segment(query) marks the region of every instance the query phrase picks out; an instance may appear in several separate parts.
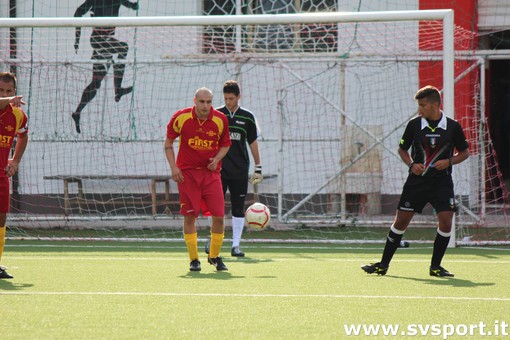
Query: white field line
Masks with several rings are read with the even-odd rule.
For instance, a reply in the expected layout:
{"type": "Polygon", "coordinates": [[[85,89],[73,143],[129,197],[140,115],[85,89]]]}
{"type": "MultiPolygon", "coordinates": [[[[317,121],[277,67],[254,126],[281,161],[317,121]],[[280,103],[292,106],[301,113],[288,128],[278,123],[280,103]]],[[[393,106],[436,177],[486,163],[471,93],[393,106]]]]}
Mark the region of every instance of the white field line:
{"type": "Polygon", "coordinates": [[[85,295],[90,296],[140,296],[173,297],[228,297],[235,298],[239,297],[264,298],[322,298],[329,299],[333,298],[338,299],[385,299],[432,300],[478,301],[501,302],[510,302],[510,298],[486,297],[462,297],[440,296],[401,296],[369,295],[348,295],[326,294],[233,294],[211,293],[183,293],[161,292],[42,292],[30,291],[32,292],[11,291],[13,292],[0,292],[0,295],[15,295],[38,296],[81,296],[85,295]]]}
{"type": "MultiPolygon", "coordinates": [[[[149,245],[145,246],[115,245],[96,245],[92,244],[86,245],[67,245],[43,244],[39,245],[31,244],[16,244],[12,245],[8,244],[5,246],[15,248],[67,248],[71,249],[75,248],[96,249],[185,249],[184,240],[180,246],[171,245],[167,246],[159,246],[149,245]]],[[[242,248],[249,249],[298,249],[329,250],[333,249],[342,250],[363,250],[384,249],[381,247],[363,247],[341,246],[303,246],[283,245],[273,246],[269,245],[257,246],[251,246],[247,245],[242,248]]],[[[419,248],[406,248],[406,250],[431,249],[433,246],[427,247],[420,246],[419,248]]]]}
{"type": "MultiPolygon", "coordinates": [[[[75,256],[5,256],[5,259],[14,260],[36,260],[43,261],[47,260],[60,261],[109,261],[113,260],[118,261],[185,261],[188,259],[187,254],[183,254],[176,257],[117,257],[99,256],[95,257],[75,256]]],[[[322,262],[326,261],[337,262],[360,262],[367,261],[367,257],[365,254],[364,257],[352,258],[329,258],[323,257],[315,259],[309,258],[284,257],[266,258],[262,257],[258,258],[252,257],[244,259],[232,259],[232,262],[240,264],[244,262],[249,263],[256,261],[287,262],[301,262],[318,261],[322,262]]],[[[463,259],[461,260],[449,259],[444,262],[451,263],[504,264],[510,264],[510,260],[479,260],[463,259]]],[[[417,263],[415,262],[426,263],[430,262],[429,258],[424,259],[408,258],[406,259],[396,259],[391,262],[393,263],[406,262],[417,263]]],[[[228,257],[224,259],[228,262],[230,262],[228,257]]],[[[368,260],[370,262],[371,257],[368,260]]]]}
{"type": "MultiPolygon", "coordinates": [[[[75,248],[96,249],[185,249],[184,240],[181,246],[170,245],[168,246],[161,246],[149,245],[145,246],[115,245],[97,245],[93,244],[85,245],[41,244],[7,244],[6,248],[67,248],[71,249],[75,248]]],[[[332,246],[291,245],[265,245],[257,246],[246,245],[242,248],[249,249],[290,249],[335,250],[376,250],[383,249],[383,246],[373,247],[332,246]]],[[[475,251],[493,250],[495,251],[510,252],[510,247],[493,248],[491,247],[464,247],[461,249],[469,249],[475,251]]],[[[428,249],[432,249],[432,246],[425,246],[421,245],[418,247],[412,247],[401,249],[399,250],[408,252],[408,251],[428,249]]]]}

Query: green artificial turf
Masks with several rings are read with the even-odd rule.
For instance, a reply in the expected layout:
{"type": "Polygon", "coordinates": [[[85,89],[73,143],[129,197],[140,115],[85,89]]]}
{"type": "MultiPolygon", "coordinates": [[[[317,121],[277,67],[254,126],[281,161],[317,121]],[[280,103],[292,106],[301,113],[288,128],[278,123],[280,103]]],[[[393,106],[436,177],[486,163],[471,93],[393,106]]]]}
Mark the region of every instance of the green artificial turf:
{"type": "MultiPolygon", "coordinates": [[[[245,244],[243,248],[247,255],[243,260],[230,257],[228,244],[224,245],[224,259],[229,272],[215,272],[201,251],[202,272],[192,273],[188,272],[189,260],[183,242],[167,243],[8,241],[2,263],[15,278],[11,280],[0,280],[0,327],[2,339],[225,339],[309,339],[348,338],[345,327],[360,325],[399,325],[397,339],[416,329],[420,338],[430,338],[433,331],[449,331],[448,324],[460,332],[470,325],[484,323],[489,331],[503,322],[509,323],[510,297],[509,280],[510,248],[449,248],[443,263],[444,267],[457,275],[453,278],[435,278],[428,275],[431,245],[415,245],[398,251],[386,276],[367,275],[360,269],[361,265],[379,260],[383,245],[361,246],[281,244],[245,244]]],[[[445,338],[443,333],[434,338],[445,338]]]]}

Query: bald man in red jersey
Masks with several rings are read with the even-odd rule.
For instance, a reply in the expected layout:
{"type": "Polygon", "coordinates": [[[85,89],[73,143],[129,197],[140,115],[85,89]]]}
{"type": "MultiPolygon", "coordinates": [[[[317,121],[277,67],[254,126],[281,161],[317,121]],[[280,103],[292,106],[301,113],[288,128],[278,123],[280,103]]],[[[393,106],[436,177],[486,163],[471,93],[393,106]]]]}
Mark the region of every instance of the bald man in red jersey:
{"type": "Polygon", "coordinates": [[[228,151],[231,143],[227,116],[212,107],[213,94],[210,89],[203,87],[195,91],[194,106],[177,111],[171,119],[167,127],[167,134],[164,146],[167,159],[170,167],[173,180],[177,181],[181,207],[180,212],[184,217],[184,236],[190,259],[190,271],[201,271],[201,266],[198,255],[198,241],[196,229],[196,219],[201,211],[207,210],[212,216],[210,253],[207,261],[219,271],[228,270],[219,255],[222,247],[224,235],[224,199],[220,173],[221,161],[228,151]],[[179,137],[178,154],[176,158],[173,147],[174,141],[179,137]]]}
{"type": "MultiPolygon", "coordinates": [[[[0,260],[4,249],[6,230],[6,220],[10,205],[10,185],[9,178],[18,171],[18,167],[25,150],[28,143],[28,120],[27,115],[18,107],[24,103],[21,96],[15,96],[17,82],[16,78],[12,73],[6,72],[0,72],[0,260]],[[12,160],[9,157],[14,140],[17,136],[17,140],[12,160]]],[[[0,279],[9,279],[14,277],[7,272],[5,267],[0,266],[0,279]]]]}

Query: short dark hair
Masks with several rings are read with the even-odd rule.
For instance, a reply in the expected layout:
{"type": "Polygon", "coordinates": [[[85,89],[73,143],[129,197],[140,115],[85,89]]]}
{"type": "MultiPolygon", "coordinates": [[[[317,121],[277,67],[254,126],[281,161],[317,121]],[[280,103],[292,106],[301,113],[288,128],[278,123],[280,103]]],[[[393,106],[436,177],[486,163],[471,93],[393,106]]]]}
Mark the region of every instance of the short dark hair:
{"type": "Polygon", "coordinates": [[[233,94],[236,96],[239,96],[240,94],[240,88],[238,84],[235,80],[229,80],[225,82],[223,88],[223,92],[224,94],[228,93],[233,94]]]}
{"type": "Polygon", "coordinates": [[[418,100],[426,98],[430,101],[432,102],[436,102],[441,105],[441,96],[440,92],[436,87],[429,85],[427,85],[416,92],[414,99],[418,100]]]}
{"type": "Polygon", "coordinates": [[[16,77],[13,73],[9,72],[0,72],[0,81],[7,82],[12,82],[14,86],[14,89],[16,89],[17,85],[17,81],[16,77]]]}

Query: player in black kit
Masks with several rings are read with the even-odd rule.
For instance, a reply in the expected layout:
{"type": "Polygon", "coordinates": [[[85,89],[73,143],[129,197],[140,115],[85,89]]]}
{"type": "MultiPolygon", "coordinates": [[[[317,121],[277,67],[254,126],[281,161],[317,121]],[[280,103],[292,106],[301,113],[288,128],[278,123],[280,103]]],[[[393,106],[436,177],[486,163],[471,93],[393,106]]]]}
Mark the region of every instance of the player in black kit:
{"type": "MultiPolygon", "coordinates": [[[[216,109],[228,116],[230,136],[232,144],[227,154],[222,161],[221,176],[224,194],[229,190],[231,199],[233,240],[232,245],[231,255],[237,257],[243,257],[246,255],[240,249],[240,242],[244,226],[245,202],[248,189],[248,182],[255,184],[262,182],[263,178],[258,144],[257,140],[259,133],[258,127],[253,113],[239,106],[240,94],[240,88],[237,82],[232,79],[224,83],[223,90],[225,105],[216,109]],[[247,145],[249,146],[255,164],[253,176],[249,177],[249,172],[250,160],[247,145]]],[[[205,248],[206,254],[209,250],[209,241],[205,248]]]]}
{"type": "Polygon", "coordinates": [[[456,207],[452,177],[452,167],[466,160],[469,156],[468,144],[463,131],[459,123],[445,115],[440,109],[441,99],[439,90],[432,86],[426,86],[417,91],[415,98],[418,104],[420,115],[408,123],[400,143],[398,152],[402,160],[409,168],[409,175],[404,185],[398,206],[395,219],[388,234],[381,261],[361,267],[364,271],[370,274],[386,275],[390,262],[401,241],[402,237],[415,213],[421,213],[426,204],[430,203],[437,213],[438,225],[429,272],[430,276],[448,277],[455,276],[440,265],[447,248],[450,239],[453,217],[456,207]],[[411,154],[407,151],[412,147],[411,154]]]}
{"type": "MultiPolygon", "coordinates": [[[[95,97],[100,86],[109,69],[113,63],[114,73],[115,101],[120,101],[121,97],[132,92],[132,87],[121,88],[124,75],[125,65],[122,63],[114,63],[113,58],[113,54],[118,54],[118,59],[123,61],[127,56],[129,47],[126,42],[120,41],[115,38],[115,27],[94,27],[90,39],[90,43],[93,49],[92,59],[96,61],[93,65],[93,71],[92,80],[83,92],[79,105],[72,114],[77,133],[81,133],[80,120],[80,116],[82,111],[89,102],[95,97]]],[[[74,17],[81,17],[90,11],[92,17],[118,17],[121,5],[134,10],[138,10],[138,2],[132,2],[125,0],[87,0],[79,6],[75,12],[74,17]]],[[[81,27],[76,27],[74,48],[77,53],[81,34],[81,27]]]]}

